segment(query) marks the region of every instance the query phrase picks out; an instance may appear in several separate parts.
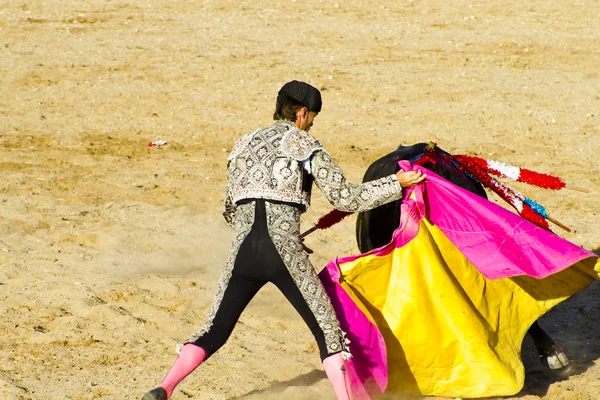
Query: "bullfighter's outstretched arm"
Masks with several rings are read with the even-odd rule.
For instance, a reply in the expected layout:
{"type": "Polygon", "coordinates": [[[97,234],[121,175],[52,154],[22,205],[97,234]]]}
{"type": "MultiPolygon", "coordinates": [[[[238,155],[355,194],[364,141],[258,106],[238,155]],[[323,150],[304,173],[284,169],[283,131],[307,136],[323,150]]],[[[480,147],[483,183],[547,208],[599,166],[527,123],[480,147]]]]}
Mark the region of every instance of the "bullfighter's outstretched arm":
{"type": "Polygon", "coordinates": [[[325,151],[316,151],[311,158],[311,171],[317,186],[333,206],[342,211],[355,212],[360,212],[372,209],[386,203],[400,199],[402,195],[402,188],[395,174],[360,184],[355,184],[347,181],[342,170],[330,157],[325,151]]]}

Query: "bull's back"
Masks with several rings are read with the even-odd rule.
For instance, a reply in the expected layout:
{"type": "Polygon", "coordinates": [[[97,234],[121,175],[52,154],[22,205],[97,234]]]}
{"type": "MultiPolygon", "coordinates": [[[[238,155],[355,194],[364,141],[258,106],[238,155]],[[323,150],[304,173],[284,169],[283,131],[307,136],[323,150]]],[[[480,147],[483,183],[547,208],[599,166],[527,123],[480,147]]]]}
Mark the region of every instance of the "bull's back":
{"type": "MultiPolygon", "coordinates": [[[[359,213],[356,225],[356,236],[359,249],[363,253],[384,245],[390,242],[394,231],[399,226],[400,216],[400,201],[395,201],[381,206],[369,211],[359,213]]],[[[411,161],[424,154],[427,143],[418,143],[411,146],[400,146],[394,151],[382,157],[371,164],[363,177],[363,183],[396,173],[399,169],[398,162],[402,160],[411,161]]],[[[425,163],[425,167],[453,183],[482,197],[486,198],[486,192],[482,185],[459,170],[439,164],[425,163]]],[[[442,153],[448,154],[442,150],[438,148],[442,153]]]]}

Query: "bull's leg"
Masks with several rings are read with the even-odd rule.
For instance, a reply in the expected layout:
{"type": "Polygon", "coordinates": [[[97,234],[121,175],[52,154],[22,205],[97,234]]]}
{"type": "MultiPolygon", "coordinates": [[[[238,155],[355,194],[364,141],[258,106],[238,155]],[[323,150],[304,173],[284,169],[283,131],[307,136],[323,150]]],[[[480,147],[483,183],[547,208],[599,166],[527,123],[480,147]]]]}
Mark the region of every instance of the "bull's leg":
{"type": "Polygon", "coordinates": [[[553,340],[540,326],[537,322],[534,322],[528,331],[533,340],[540,358],[541,363],[548,368],[555,370],[563,368],[571,363],[565,353],[559,348],[553,340]]]}

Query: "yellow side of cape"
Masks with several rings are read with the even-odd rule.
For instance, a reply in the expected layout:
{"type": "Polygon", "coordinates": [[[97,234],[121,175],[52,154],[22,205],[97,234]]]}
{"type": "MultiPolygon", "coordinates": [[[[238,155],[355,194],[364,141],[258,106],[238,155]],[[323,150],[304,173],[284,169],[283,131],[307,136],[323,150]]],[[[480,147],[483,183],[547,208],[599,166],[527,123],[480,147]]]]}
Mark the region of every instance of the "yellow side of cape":
{"type": "Polygon", "coordinates": [[[485,278],[462,254],[435,225],[423,218],[417,236],[403,247],[394,249],[389,254],[382,256],[371,254],[340,265],[343,278],[342,286],[362,310],[378,327],[384,336],[387,348],[389,377],[387,392],[399,392],[452,397],[479,397],[509,395],[519,392],[524,382],[524,369],[520,354],[523,338],[530,325],[551,308],[587,286],[600,274],[600,263],[596,264],[596,259],[584,260],[563,271],[540,280],[526,276],[490,280],[485,278]]]}

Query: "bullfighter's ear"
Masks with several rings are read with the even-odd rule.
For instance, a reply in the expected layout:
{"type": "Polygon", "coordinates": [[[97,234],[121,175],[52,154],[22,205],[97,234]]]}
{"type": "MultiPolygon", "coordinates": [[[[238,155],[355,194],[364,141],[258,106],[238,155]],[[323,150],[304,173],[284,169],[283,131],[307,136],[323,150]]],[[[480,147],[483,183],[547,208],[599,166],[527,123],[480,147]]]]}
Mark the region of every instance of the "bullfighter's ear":
{"type": "Polygon", "coordinates": [[[299,128],[303,128],[299,125],[297,125],[307,118],[308,112],[308,111],[307,107],[303,107],[299,109],[298,109],[296,113],[296,121],[295,119],[296,124],[299,128]]]}

